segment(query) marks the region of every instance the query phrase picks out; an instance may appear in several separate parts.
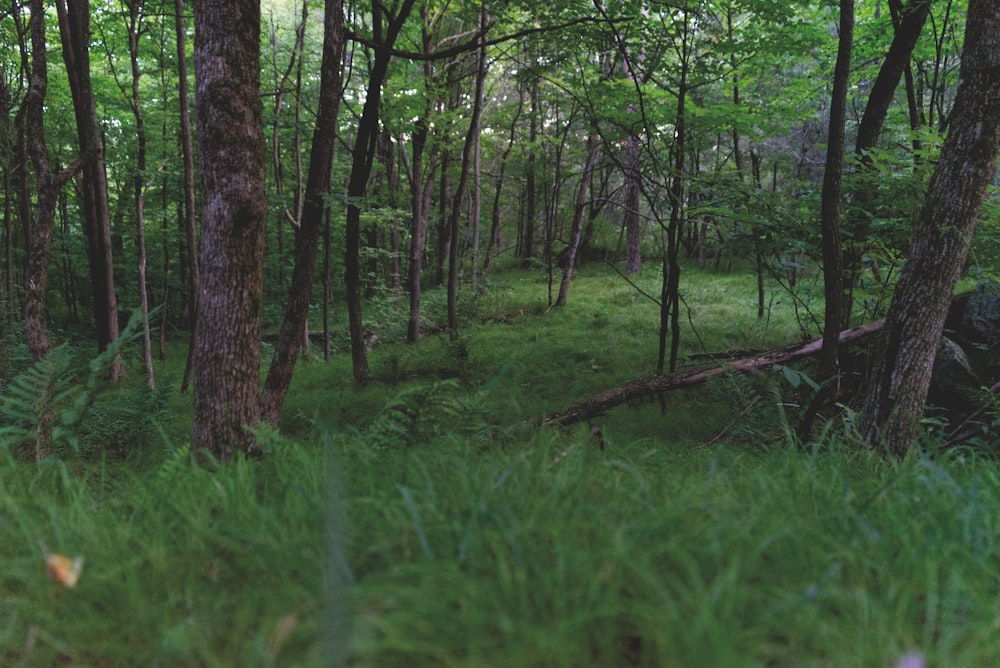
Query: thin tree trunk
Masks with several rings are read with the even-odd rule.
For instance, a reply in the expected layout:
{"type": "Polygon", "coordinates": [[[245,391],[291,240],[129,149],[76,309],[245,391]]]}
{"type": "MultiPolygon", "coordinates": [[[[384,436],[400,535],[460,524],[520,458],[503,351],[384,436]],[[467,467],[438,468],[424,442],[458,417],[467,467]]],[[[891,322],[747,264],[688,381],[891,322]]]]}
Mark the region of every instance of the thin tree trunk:
{"type": "Polygon", "coordinates": [[[325,0],[324,35],[319,106],[313,136],[301,221],[295,235],[295,263],[282,326],[261,396],[261,419],[276,425],[290,384],[302,338],[302,331],[306,331],[318,249],[318,239],[323,226],[325,207],[324,197],[329,193],[339,111],[344,45],[344,27],[343,0],[325,0]]]}
{"type": "Polygon", "coordinates": [[[177,52],[178,95],[179,113],[179,127],[183,166],[183,188],[184,196],[183,207],[179,210],[182,217],[187,249],[187,266],[186,270],[187,288],[188,321],[190,330],[188,354],[181,385],[181,393],[187,392],[194,364],[195,337],[199,308],[198,301],[200,289],[200,271],[198,263],[198,238],[196,220],[195,176],[194,157],[188,83],[185,6],[184,0],[175,0],[175,29],[177,52]]]}
{"type": "Polygon", "coordinates": [[[155,390],[152,346],[149,319],[149,306],[146,275],[147,261],[144,214],[145,204],[145,175],[147,167],[146,136],[140,91],[140,73],[138,46],[140,13],[142,13],[142,2],[138,1],[128,6],[128,39],[132,78],[131,101],[136,127],[136,172],[133,179],[133,186],[136,211],[136,238],[138,257],[138,284],[143,336],[143,355],[147,384],[150,390],[155,390]]]}
{"type": "Polygon", "coordinates": [[[601,148],[600,137],[595,131],[588,136],[588,152],[577,194],[572,225],[570,235],[570,242],[566,258],[566,262],[560,286],[558,297],[555,303],[556,306],[565,306],[567,302],[569,289],[576,263],[584,219],[587,207],[588,194],[591,186],[594,169],[601,148]]]}
{"type": "MultiPolygon", "coordinates": [[[[463,147],[458,183],[452,202],[450,221],[450,230],[451,242],[449,253],[447,295],[447,309],[450,338],[457,339],[459,335],[459,329],[457,311],[458,271],[460,245],[459,240],[459,225],[463,201],[468,184],[469,172],[474,145],[478,139],[483,102],[483,92],[486,70],[484,56],[481,56],[477,76],[472,116],[463,147]]],[[[486,19],[484,7],[481,17],[480,27],[485,29],[486,19]]],[[[481,39],[485,42],[485,31],[481,39]]],[[[481,47],[484,53],[486,47],[481,47]]]]}
{"type": "Polygon", "coordinates": [[[822,375],[827,378],[835,376],[838,370],[838,336],[842,326],[845,312],[842,265],[841,220],[841,187],[844,155],[847,102],[853,43],[854,15],[854,0],[840,0],[840,30],[830,111],[826,161],[821,199],[821,222],[825,309],[824,336],[826,343],[820,361],[822,375]]]}
{"type": "MultiPolygon", "coordinates": [[[[359,121],[353,150],[352,166],[348,184],[348,198],[345,235],[345,285],[351,343],[353,375],[357,382],[364,382],[369,375],[366,344],[364,335],[361,302],[360,250],[361,244],[360,220],[361,216],[360,201],[364,198],[375,152],[381,94],[386,76],[394,42],[413,7],[415,0],[404,0],[396,16],[389,21],[384,40],[380,40],[375,49],[375,58],[369,78],[364,107],[359,121]]],[[[376,37],[380,34],[381,9],[376,7],[376,37]]]]}
{"type": "Polygon", "coordinates": [[[915,443],[919,430],[919,421],[930,385],[930,375],[952,293],[959,279],[987,189],[995,176],[1000,145],[1000,80],[1000,5],[992,0],[970,0],[958,92],[951,116],[950,129],[916,224],[913,238],[887,318],[887,341],[884,354],[879,356],[859,419],[859,433],[868,447],[883,447],[902,455],[915,443]]]}

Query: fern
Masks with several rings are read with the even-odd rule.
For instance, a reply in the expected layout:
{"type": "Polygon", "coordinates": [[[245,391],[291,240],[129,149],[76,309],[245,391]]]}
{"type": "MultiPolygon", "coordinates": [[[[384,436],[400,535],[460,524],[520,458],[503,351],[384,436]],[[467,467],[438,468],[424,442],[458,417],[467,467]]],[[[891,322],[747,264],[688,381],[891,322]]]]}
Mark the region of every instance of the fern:
{"type": "Polygon", "coordinates": [[[104,379],[113,365],[118,363],[124,347],[137,337],[141,318],[136,311],[118,338],[102,352],[89,362],[87,378],[83,381],[79,381],[79,369],[72,349],[66,344],[56,347],[43,359],[32,364],[14,378],[7,386],[0,388],[0,447],[22,455],[33,449],[36,454],[63,449],[80,450],[80,435],[85,431],[82,426],[97,398],[106,387],[104,379]],[[46,424],[51,426],[51,442],[45,442],[49,437],[44,433],[46,424]]]}
{"type": "Polygon", "coordinates": [[[377,417],[361,435],[363,441],[376,447],[393,447],[406,449],[418,444],[427,443],[450,434],[456,435],[477,433],[485,427],[485,392],[467,392],[455,378],[410,387],[403,390],[385,405],[377,417]]]}

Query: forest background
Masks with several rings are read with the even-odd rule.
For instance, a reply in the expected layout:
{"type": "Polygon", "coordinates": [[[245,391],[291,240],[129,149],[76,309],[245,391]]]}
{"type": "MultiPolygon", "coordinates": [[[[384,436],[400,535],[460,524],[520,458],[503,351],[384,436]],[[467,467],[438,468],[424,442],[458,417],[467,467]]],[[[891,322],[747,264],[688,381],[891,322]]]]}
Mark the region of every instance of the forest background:
{"type": "MultiPolygon", "coordinates": [[[[354,427],[373,450],[402,448],[403,514],[427,559],[434,553],[406,480],[411,443],[496,432],[452,392],[500,388],[525,396],[535,411],[500,403],[506,430],[559,422],[566,405],[641,375],[667,379],[696,359],[823,337],[822,354],[812,367],[779,366],[781,383],[769,389],[733,378],[688,400],[693,414],[738,398],[736,414],[709,421],[725,439],[735,433],[797,446],[835,442],[902,453],[951,433],[937,412],[920,419],[945,310],[960,275],[969,285],[994,276],[1000,251],[995,204],[986,197],[997,159],[994,133],[961,145],[963,127],[999,125],[982,103],[996,88],[995,12],[985,2],[874,0],[802,3],[738,0],[683,3],[486,3],[199,2],[13,2],[0,13],[5,45],[0,105],[4,259],[0,303],[3,330],[4,450],[16,459],[103,461],[110,455],[174,478],[178,461],[194,467],[186,441],[218,461],[281,453],[291,462],[303,454],[266,425],[299,439],[354,427]],[[845,374],[840,332],[859,326],[877,329],[888,312],[887,335],[872,349],[908,351],[894,331],[929,341],[914,382],[878,352],[873,367],[845,374]],[[644,304],[645,321],[614,315],[618,333],[646,357],[631,360],[618,343],[603,357],[588,338],[622,302],[644,304]],[[957,244],[931,242],[929,256],[947,264],[917,268],[918,285],[940,283],[934,298],[899,277],[914,242],[955,229],[957,244]],[[506,351],[523,345],[563,370],[554,387],[491,348],[502,340],[506,351]],[[974,191],[963,201],[934,199],[934,192],[953,193],[946,168],[955,162],[980,167],[953,177],[974,191]],[[524,327],[523,341],[470,337],[485,325],[524,327]],[[909,301],[931,304],[937,314],[893,315],[888,306],[909,301]],[[918,387],[916,404],[903,402],[896,387],[918,387]],[[87,369],[78,361],[95,342],[98,356],[87,369]],[[417,344],[428,336],[440,342],[439,354],[417,344]],[[141,341],[141,365],[127,351],[141,341]]],[[[613,632],[588,651],[624,657],[667,651],[670,642],[642,631],[613,632]]],[[[555,462],[605,443],[606,426],[592,421],[586,430],[557,438],[555,462]]],[[[976,415],[973,450],[991,441],[992,411],[976,415]]],[[[903,633],[877,652],[940,646],[903,633]]],[[[11,514],[25,527],[32,512],[10,491],[11,514]]],[[[258,652],[280,651],[264,630],[258,652]]]]}

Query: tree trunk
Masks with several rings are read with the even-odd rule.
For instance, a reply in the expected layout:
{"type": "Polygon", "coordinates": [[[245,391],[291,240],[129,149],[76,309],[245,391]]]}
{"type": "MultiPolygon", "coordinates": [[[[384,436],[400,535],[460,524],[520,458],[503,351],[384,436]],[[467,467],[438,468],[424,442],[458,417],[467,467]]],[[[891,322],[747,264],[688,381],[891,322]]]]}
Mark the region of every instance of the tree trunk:
{"type": "Polygon", "coordinates": [[[179,215],[182,219],[187,251],[181,258],[182,266],[181,275],[186,277],[188,322],[190,336],[187,359],[181,383],[181,393],[187,392],[194,361],[195,336],[198,314],[198,300],[200,288],[200,272],[198,264],[198,240],[196,220],[195,171],[187,69],[186,25],[184,0],[175,0],[175,32],[177,52],[179,127],[183,166],[183,207],[179,207],[179,215]]]}
{"type": "MultiPolygon", "coordinates": [[[[78,139],[84,163],[83,173],[83,211],[93,294],[97,345],[102,351],[118,337],[119,332],[112,252],[107,177],[105,168],[103,143],[90,76],[89,48],[90,36],[90,15],[89,0],[75,0],[67,5],[66,0],[57,0],[56,4],[59,20],[63,51],[73,101],[78,139]]],[[[120,378],[124,373],[124,367],[115,364],[110,371],[111,378],[120,378]]]]}
{"type": "MultiPolygon", "coordinates": [[[[396,17],[391,19],[384,39],[375,47],[375,57],[369,77],[364,107],[358,125],[352,156],[352,166],[348,184],[348,198],[345,237],[345,285],[351,343],[353,375],[357,382],[365,382],[369,373],[362,318],[360,260],[361,232],[360,228],[361,202],[366,193],[376,145],[381,94],[391,57],[394,42],[413,7],[415,0],[404,0],[396,17]]],[[[377,12],[375,32],[377,37],[380,33],[381,17],[377,12]]]]}
{"type": "MultiPolygon", "coordinates": [[[[450,231],[451,243],[449,253],[447,295],[447,313],[450,338],[457,339],[459,334],[457,306],[459,249],[459,224],[461,216],[462,204],[468,184],[469,172],[474,146],[478,140],[483,101],[483,92],[486,70],[485,57],[481,55],[477,71],[476,86],[472,115],[463,148],[459,176],[459,182],[453,197],[450,219],[450,231]]],[[[481,17],[481,30],[486,26],[485,8],[481,17]]],[[[485,31],[480,39],[485,40],[485,31]]],[[[481,48],[485,54],[485,45],[481,48]]]]}
{"type": "Polygon", "coordinates": [[[195,66],[197,86],[197,126],[202,183],[202,243],[200,255],[201,283],[195,345],[194,423],[193,446],[209,449],[220,460],[229,460],[237,451],[251,452],[253,445],[252,429],[260,420],[259,389],[261,341],[263,241],[267,212],[265,188],[265,160],[260,82],[260,9],[258,0],[200,0],[195,3],[195,66]]]}
{"type": "Polygon", "coordinates": [[[325,0],[323,53],[320,86],[320,97],[309,160],[308,173],[301,221],[295,235],[295,262],[283,322],[261,396],[261,419],[276,425],[291,381],[303,333],[306,328],[318,250],[318,239],[323,226],[325,207],[324,198],[330,190],[332,162],[336,144],[336,131],[339,112],[344,44],[343,0],[325,0]]]}
{"type": "Polygon", "coordinates": [[[539,80],[535,76],[530,85],[530,96],[529,135],[528,139],[529,143],[526,170],[525,191],[526,205],[523,220],[523,231],[520,252],[523,267],[527,268],[531,266],[534,250],[535,225],[537,212],[536,176],[537,164],[536,156],[538,135],[539,115],[539,80]]]}
{"type": "Polygon", "coordinates": [[[993,0],[970,0],[958,92],[951,116],[950,129],[916,225],[913,238],[887,318],[887,340],[885,353],[879,357],[859,420],[859,433],[868,447],[883,447],[902,455],[915,443],[930,381],[930,375],[950,299],[961,273],[986,190],[994,178],[1000,143],[1000,107],[995,103],[1000,96],[1000,5],[993,0]]]}
{"type": "Polygon", "coordinates": [[[143,355],[147,384],[150,390],[155,390],[155,381],[152,358],[152,347],[149,318],[149,305],[146,276],[147,262],[144,215],[145,207],[145,180],[147,165],[146,136],[140,91],[140,70],[138,44],[140,26],[139,23],[144,4],[140,0],[128,5],[128,40],[132,78],[131,93],[132,97],[131,101],[134,119],[136,124],[136,170],[133,180],[133,193],[135,198],[136,232],[136,241],[138,257],[138,288],[142,321],[143,343],[143,355]]]}
{"type": "Polygon", "coordinates": [[[586,213],[588,196],[592,181],[594,169],[601,148],[600,137],[595,131],[588,136],[588,152],[580,182],[575,205],[569,245],[558,297],[555,303],[556,306],[566,306],[569,288],[576,262],[579,248],[584,218],[586,213]]]}
{"type": "Polygon", "coordinates": [[[834,376],[838,369],[838,336],[842,326],[845,311],[842,272],[842,251],[840,223],[841,211],[841,189],[843,166],[847,101],[853,43],[854,13],[854,0],[840,0],[840,31],[831,102],[825,168],[821,199],[821,223],[825,308],[824,337],[826,344],[820,359],[821,373],[828,378],[834,376]]]}
{"type": "Polygon", "coordinates": [[[641,243],[640,196],[640,161],[642,145],[642,140],[637,134],[630,134],[626,144],[625,179],[624,223],[626,240],[626,254],[625,273],[629,275],[638,274],[641,270],[641,243]]]}
{"type": "MultiPolygon", "coordinates": [[[[552,413],[545,418],[546,423],[552,425],[569,425],[595,418],[613,408],[640,398],[664,392],[700,384],[712,379],[734,373],[754,373],[776,364],[784,364],[817,354],[823,348],[823,339],[819,338],[803,343],[768,351],[749,357],[738,359],[724,364],[679,371],[636,380],[587,398],[558,413],[552,413]]],[[[840,343],[847,343],[882,329],[885,321],[876,321],[839,333],[840,343]]]]}
{"type": "MultiPolygon", "coordinates": [[[[54,230],[57,199],[60,189],[83,168],[84,160],[78,159],[61,171],[53,171],[45,139],[44,116],[47,88],[47,58],[45,36],[45,8],[43,0],[31,0],[30,32],[31,36],[31,71],[28,91],[23,102],[26,136],[26,152],[35,170],[37,193],[34,218],[27,224],[25,241],[28,255],[28,266],[25,296],[25,329],[26,341],[33,360],[40,361],[50,353],[51,347],[47,321],[46,291],[52,235],[54,230]]],[[[43,407],[39,418],[34,456],[38,462],[50,452],[54,417],[52,411],[43,407]]],[[[50,393],[52,388],[39,388],[39,392],[50,393]]]]}

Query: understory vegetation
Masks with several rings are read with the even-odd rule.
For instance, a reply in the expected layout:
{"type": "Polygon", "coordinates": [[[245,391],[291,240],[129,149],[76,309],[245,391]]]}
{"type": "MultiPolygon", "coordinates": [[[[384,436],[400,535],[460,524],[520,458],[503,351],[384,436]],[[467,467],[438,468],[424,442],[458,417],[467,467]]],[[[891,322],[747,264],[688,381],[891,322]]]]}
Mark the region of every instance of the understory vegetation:
{"type": "MultiPolygon", "coordinates": [[[[406,323],[373,316],[372,381],[359,389],[351,379],[349,353],[340,349],[327,364],[314,357],[299,365],[279,429],[257,432],[262,457],[219,464],[190,449],[191,398],[179,392],[185,341],[179,337],[158,367],[158,391],[150,394],[138,372],[118,388],[94,380],[106,358],[89,365],[90,343],[67,341],[43,366],[31,366],[17,339],[3,340],[0,446],[0,661],[3,665],[402,666],[886,666],[917,652],[931,665],[984,666],[999,660],[1000,476],[986,426],[979,441],[946,450],[938,447],[932,422],[923,446],[900,460],[862,449],[850,440],[850,411],[830,414],[806,444],[793,435],[811,366],[727,377],[615,410],[590,425],[543,427],[538,419],[571,403],[654,370],[658,307],[603,267],[587,266],[573,284],[579,300],[549,311],[540,274],[519,269],[497,273],[481,293],[462,302],[463,337],[429,336],[414,346],[402,343],[406,323]],[[36,466],[17,457],[43,411],[55,410],[54,454],[36,466]],[[70,589],[45,577],[48,551],[84,559],[80,580],[70,589]]],[[[739,269],[727,274],[691,269],[684,277],[697,331],[685,330],[681,356],[788,344],[803,336],[799,317],[823,288],[800,281],[798,302],[775,289],[764,318],[757,319],[755,281],[739,269]]],[[[636,279],[652,295],[661,278],[653,267],[636,279]]],[[[428,319],[444,315],[440,294],[427,294],[428,319]]]]}

